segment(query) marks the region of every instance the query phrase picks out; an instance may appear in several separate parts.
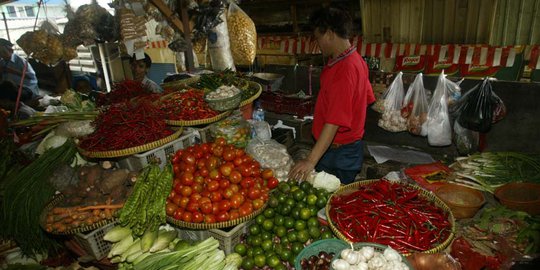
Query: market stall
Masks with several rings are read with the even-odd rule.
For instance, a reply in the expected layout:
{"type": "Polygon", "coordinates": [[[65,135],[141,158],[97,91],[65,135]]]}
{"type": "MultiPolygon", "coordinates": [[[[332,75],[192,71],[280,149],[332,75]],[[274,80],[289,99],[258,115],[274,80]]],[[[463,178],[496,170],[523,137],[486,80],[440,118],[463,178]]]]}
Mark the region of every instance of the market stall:
{"type": "MultiPolygon", "coordinates": [[[[1,130],[1,192],[0,215],[3,267],[17,269],[23,264],[37,269],[77,267],[107,269],[344,269],[516,269],[538,266],[540,247],[540,156],[534,153],[482,151],[480,135],[503,121],[509,109],[492,88],[493,80],[487,77],[469,90],[440,71],[434,91],[425,88],[421,72],[409,82],[399,73],[376,93],[379,100],[368,109],[377,116],[377,129],[388,134],[409,133],[431,147],[455,147],[458,154],[441,161],[410,164],[376,179],[357,178],[353,183],[344,186],[335,175],[315,171],[304,181],[289,178],[288,172],[296,160],[289,145],[299,142],[301,137],[286,143],[274,136],[280,128],[298,131],[282,122],[269,124],[264,118],[264,109],[294,117],[294,121],[308,121],[313,112],[317,89],[311,88],[313,66],[307,66],[309,87],[293,95],[280,91],[283,75],[267,73],[249,74],[235,70],[254,64],[257,47],[255,24],[237,4],[166,5],[160,1],[126,1],[115,5],[120,23],[117,29],[121,35],[106,41],[120,43],[130,56],[144,54],[144,21],[150,18],[161,23],[162,32],[174,51],[192,53],[191,42],[196,46],[203,41],[210,60],[205,69],[169,76],[161,83],[162,93],[150,92],[141,81],[127,80],[109,83],[110,90],[90,97],[69,89],[47,110],[27,119],[7,119],[1,130]],[[183,28],[172,10],[183,10],[183,28]],[[186,10],[192,14],[193,29],[188,30],[186,10]]],[[[91,31],[88,22],[70,25],[91,31]]],[[[75,43],[91,42],[84,32],[75,43]]],[[[40,62],[46,60],[28,51],[40,62]]]]}

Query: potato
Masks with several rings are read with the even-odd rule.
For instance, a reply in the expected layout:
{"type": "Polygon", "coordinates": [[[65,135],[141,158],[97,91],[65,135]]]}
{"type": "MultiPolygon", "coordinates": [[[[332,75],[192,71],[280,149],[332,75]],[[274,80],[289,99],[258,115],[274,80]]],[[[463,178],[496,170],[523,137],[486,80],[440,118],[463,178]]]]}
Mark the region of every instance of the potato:
{"type": "Polygon", "coordinates": [[[99,186],[101,191],[105,194],[109,194],[115,189],[121,186],[121,185],[125,184],[126,180],[128,179],[129,171],[125,169],[119,169],[115,170],[107,170],[99,186]]]}

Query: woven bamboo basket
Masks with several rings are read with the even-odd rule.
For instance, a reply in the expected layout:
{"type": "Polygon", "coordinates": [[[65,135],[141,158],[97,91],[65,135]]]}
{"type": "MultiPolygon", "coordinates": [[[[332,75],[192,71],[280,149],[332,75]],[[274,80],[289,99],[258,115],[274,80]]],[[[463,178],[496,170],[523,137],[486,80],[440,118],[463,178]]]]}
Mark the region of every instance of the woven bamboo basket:
{"type": "Polygon", "coordinates": [[[199,81],[200,77],[199,75],[195,75],[195,76],[186,79],[180,80],[164,83],[161,84],[161,87],[164,89],[180,90],[183,89],[188,88],[193,84],[199,81]]]}
{"type": "Polygon", "coordinates": [[[87,157],[96,158],[112,158],[126,156],[148,151],[154,149],[177,139],[183,132],[183,128],[180,128],[172,134],[162,139],[139,146],[123,149],[118,150],[102,151],[88,151],[79,147],[78,148],[80,154],[87,157]]]}
{"type": "Polygon", "coordinates": [[[228,116],[231,112],[232,111],[227,111],[219,114],[213,117],[204,119],[192,120],[165,120],[168,125],[177,126],[195,126],[209,124],[216,122],[228,116]]]}
{"type": "MultiPolygon", "coordinates": [[[[445,249],[452,241],[455,235],[456,227],[455,223],[455,219],[449,207],[433,193],[422,188],[411,184],[406,184],[407,186],[415,189],[420,190],[419,196],[424,198],[433,203],[447,213],[448,213],[448,218],[452,227],[449,235],[447,239],[440,244],[430,249],[422,252],[425,253],[436,253],[441,251],[445,249]]],[[[367,180],[355,182],[341,187],[330,197],[326,206],[325,211],[328,221],[329,225],[331,229],[338,238],[343,240],[349,243],[352,243],[346,236],[341,233],[334,223],[330,217],[330,202],[332,201],[333,197],[349,191],[353,191],[357,190],[360,186],[367,185],[377,181],[386,181],[384,180],[373,179],[371,180],[367,180]]],[[[409,253],[403,255],[405,256],[412,255],[409,253]]]]}
{"type": "Polygon", "coordinates": [[[174,219],[173,217],[167,216],[167,222],[171,224],[181,228],[185,228],[195,230],[204,230],[213,229],[226,228],[231,227],[250,220],[264,211],[268,203],[267,201],[261,208],[255,211],[248,215],[234,220],[230,220],[225,222],[207,223],[192,223],[186,222],[179,220],[174,219]]]}
{"type": "MultiPolygon", "coordinates": [[[[95,230],[102,227],[112,223],[116,222],[117,218],[110,219],[104,219],[90,225],[83,225],[73,229],[69,229],[63,232],[59,232],[55,231],[49,232],[50,234],[59,235],[74,235],[78,233],[81,233],[95,230]]],[[[61,203],[64,199],[64,194],[58,194],[53,197],[45,206],[40,215],[40,226],[46,231],[46,220],[48,212],[61,203]]]]}
{"type": "Polygon", "coordinates": [[[242,100],[242,94],[243,93],[239,92],[234,95],[233,96],[221,99],[208,99],[205,95],[205,100],[207,103],[213,110],[222,112],[232,110],[238,108],[242,100]]]}
{"type": "Polygon", "coordinates": [[[262,86],[258,83],[252,81],[248,81],[249,87],[250,88],[255,89],[257,90],[255,94],[248,98],[244,100],[242,100],[239,106],[241,107],[251,103],[257,99],[258,98],[259,98],[262,93],[262,86]]]}

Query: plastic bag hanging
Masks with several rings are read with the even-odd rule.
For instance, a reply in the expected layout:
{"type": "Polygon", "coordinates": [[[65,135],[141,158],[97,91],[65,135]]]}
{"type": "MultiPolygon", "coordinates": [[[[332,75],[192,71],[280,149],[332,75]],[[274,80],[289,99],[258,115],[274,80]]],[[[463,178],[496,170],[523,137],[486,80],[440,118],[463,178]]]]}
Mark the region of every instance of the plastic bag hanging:
{"type": "Polygon", "coordinates": [[[454,126],[454,142],[456,146],[457,150],[460,155],[466,155],[471,154],[477,152],[479,145],[479,133],[462,127],[456,119],[454,126]]]}
{"type": "Polygon", "coordinates": [[[227,22],[231,48],[232,56],[236,65],[244,65],[248,66],[253,64],[256,56],[257,44],[257,31],[254,23],[246,13],[232,1],[230,1],[227,17],[227,22]]]}
{"type": "MultiPolygon", "coordinates": [[[[441,73],[438,78],[438,82],[428,109],[427,121],[425,126],[427,133],[428,143],[433,146],[446,146],[452,144],[452,132],[448,110],[448,96],[446,83],[447,83],[444,73],[441,73]]],[[[424,131],[424,126],[422,128],[424,131]]]]}
{"type": "Polygon", "coordinates": [[[401,116],[401,110],[403,103],[404,93],[404,89],[402,81],[402,74],[401,72],[396,76],[397,83],[392,83],[392,84],[384,100],[384,111],[381,117],[378,122],[378,126],[388,131],[395,132],[399,132],[407,130],[406,119],[401,116]]]}
{"type": "Polygon", "coordinates": [[[462,106],[457,120],[462,127],[475,131],[485,133],[490,130],[493,120],[494,101],[490,79],[486,78],[480,87],[474,88],[467,97],[462,106]]]}
{"type": "Polygon", "coordinates": [[[404,101],[404,106],[402,109],[402,116],[407,115],[407,130],[411,133],[415,135],[423,135],[422,126],[427,120],[427,114],[429,106],[426,91],[424,87],[423,80],[423,76],[420,72],[410,86],[404,101]]]}
{"type": "Polygon", "coordinates": [[[403,88],[402,72],[399,72],[394,79],[390,85],[384,92],[381,97],[382,98],[377,98],[376,102],[371,106],[372,109],[382,114],[385,110],[385,101],[387,97],[390,92],[390,90],[396,87],[401,87],[403,90],[404,86],[403,88]]]}

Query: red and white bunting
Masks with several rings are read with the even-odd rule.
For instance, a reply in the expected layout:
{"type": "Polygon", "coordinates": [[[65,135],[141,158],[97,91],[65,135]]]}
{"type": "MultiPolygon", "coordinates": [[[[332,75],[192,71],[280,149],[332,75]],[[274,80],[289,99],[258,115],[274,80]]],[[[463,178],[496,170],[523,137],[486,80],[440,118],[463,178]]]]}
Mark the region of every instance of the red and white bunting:
{"type": "Polygon", "coordinates": [[[168,42],[165,40],[160,40],[156,41],[147,41],[146,46],[147,49],[152,48],[168,48],[168,42]]]}

